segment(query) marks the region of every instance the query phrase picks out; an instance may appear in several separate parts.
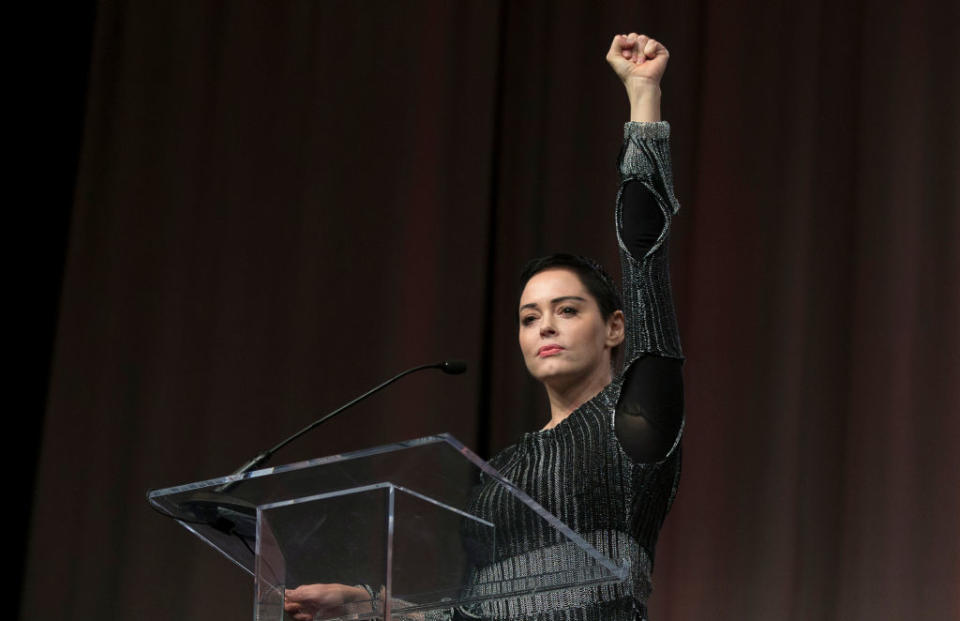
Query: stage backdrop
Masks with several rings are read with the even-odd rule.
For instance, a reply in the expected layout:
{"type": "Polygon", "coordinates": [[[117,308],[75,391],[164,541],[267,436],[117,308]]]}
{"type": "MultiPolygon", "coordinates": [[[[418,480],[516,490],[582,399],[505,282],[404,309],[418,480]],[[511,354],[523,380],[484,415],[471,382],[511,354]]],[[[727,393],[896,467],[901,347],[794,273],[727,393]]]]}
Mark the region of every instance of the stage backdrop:
{"type": "Polygon", "coordinates": [[[664,115],[672,124],[676,187],[683,209],[674,222],[673,275],[686,355],[687,417],[681,490],[657,551],[652,617],[658,621],[955,619],[960,617],[960,331],[958,11],[956,2],[734,0],[730,2],[311,2],[99,2],[95,16],[84,127],[32,515],[21,618],[239,620],[251,614],[252,582],[213,551],[146,507],[145,490],[220,475],[306,422],[407,366],[458,356],[470,364],[468,375],[419,374],[337,419],[277,457],[283,463],[447,430],[488,456],[548,419],[543,390],[526,376],[516,346],[516,272],[527,257],[563,250],[594,255],[616,269],[612,208],[626,98],[603,57],[614,33],[638,30],[658,36],[672,52],[664,89],[664,115]]]}

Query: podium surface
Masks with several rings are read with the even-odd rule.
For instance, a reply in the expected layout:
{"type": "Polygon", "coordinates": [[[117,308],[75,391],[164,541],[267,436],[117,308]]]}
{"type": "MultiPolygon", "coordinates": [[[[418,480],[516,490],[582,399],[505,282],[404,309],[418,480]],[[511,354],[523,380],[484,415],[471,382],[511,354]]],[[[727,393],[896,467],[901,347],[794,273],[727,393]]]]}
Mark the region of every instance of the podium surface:
{"type": "Polygon", "coordinates": [[[457,605],[482,609],[484,602],[534,596],[538,593],[629,580],[630,560],[607,558],[449,434],[438,435],[153,491],[148,493],[148,500],[255,578],[255,620],[282,621],[285,590],[308,584],[342,584],[362,586],[370,595],[366,599],[323,612],[315,619],[440,618],[457,605]],[[507,572],[501,566],[507,554],[498,540],[497,516],[483,516],[477,505],[478,492],[486,486],[498,486],[536,527],[548,530],[554,544],[538,552],[556,559],[548,572],[527,575],[513,562],[507,572]]]}

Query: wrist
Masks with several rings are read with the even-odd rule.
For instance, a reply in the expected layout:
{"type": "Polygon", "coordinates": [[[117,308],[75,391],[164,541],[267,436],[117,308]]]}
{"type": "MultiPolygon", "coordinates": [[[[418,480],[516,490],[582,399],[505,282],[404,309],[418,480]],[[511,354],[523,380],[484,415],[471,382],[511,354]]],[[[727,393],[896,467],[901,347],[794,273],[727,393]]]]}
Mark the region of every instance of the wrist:
{"type": "Polygon", "coordinates": [[[625,83],[631,110],[630,120],[637,122],[652,122],[661,121],[660,108],[662,93],[658,83],[648,78],[635,77],[628,79],[625,83]]]}
{"type": "Polygon", "coordinates": [[[661,91],[659,81],[649,77],[641,76],[629,76],[624,82],[624,86],[631,101],[635,99],[653,97],[660,97],[661,91]]]}

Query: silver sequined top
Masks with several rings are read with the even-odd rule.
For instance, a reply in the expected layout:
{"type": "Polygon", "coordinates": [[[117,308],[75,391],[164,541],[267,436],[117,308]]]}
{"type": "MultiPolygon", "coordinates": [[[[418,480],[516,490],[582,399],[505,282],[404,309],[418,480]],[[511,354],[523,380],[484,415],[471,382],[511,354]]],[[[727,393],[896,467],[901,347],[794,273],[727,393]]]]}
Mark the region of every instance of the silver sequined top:
{"type": "MultiPolygon", "coordinates": [[[[491,465],[606,555],[631,561],[632,579],[623,584],[543,592],[533,596],[502,599],[462,612],[492,619],[520,619],[606,621],[646,620],[646,602],[651,590],[651,573],[657,536],[676,493],[680,472],[680,431],[667,455],[658,463],[633,462],[618,442],[614,427],[615,413],[623,382],[621,373],[605,389],[552,429],[527,434],[492,459],[491,465]]],[[[668,241],[671,218],[680,207],[673,194],[668,123],[626,123],[620,162],[621,183],[616,206],[616,222],[623,272],[623,298],[626,320],[625,369],[639,357],[652,354],[670,358],[682,358],[668,271],[668,241]],[[632,257],[621,236],[624,186],[630,181],[640,181],[656,198],[666,222],[660,236],[644,257],[632,257]]],[[[505,491],[497,485],[483,485],[475,499],[477,514],[497,524],[497,560],[481,572],[496,577],[536,576],[545,572],[571,550],[538,521],[523,519],[505,491]]]]}

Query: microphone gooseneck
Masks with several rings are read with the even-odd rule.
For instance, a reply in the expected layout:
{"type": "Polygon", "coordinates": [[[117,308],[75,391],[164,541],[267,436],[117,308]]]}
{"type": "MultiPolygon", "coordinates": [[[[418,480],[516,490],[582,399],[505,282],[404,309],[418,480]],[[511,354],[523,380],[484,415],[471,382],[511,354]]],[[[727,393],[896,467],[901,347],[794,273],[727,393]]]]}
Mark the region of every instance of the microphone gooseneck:
{"type": "MultiPolygon", "coordinates": [[[[405,376],[421,370],[436,368],[447,374],[456,375],[464,373],[467,367],[466,363],[460,360],[446,360],[440,362],[422,365],[405,370],[320,418],[268,449],[262,452],[244,464],[230,475],[232,476],[242,474],[253,470],[265,463],[272,455],[288,444],[335,416],[405,376]]],[[[233,481],[217,487],[215,491],[222,494],[237,485],[240,481],[233,481]]]]}

